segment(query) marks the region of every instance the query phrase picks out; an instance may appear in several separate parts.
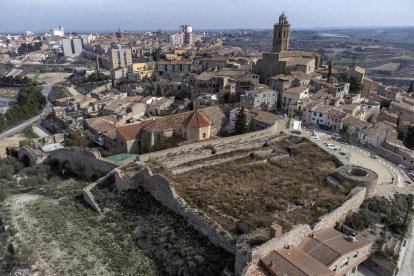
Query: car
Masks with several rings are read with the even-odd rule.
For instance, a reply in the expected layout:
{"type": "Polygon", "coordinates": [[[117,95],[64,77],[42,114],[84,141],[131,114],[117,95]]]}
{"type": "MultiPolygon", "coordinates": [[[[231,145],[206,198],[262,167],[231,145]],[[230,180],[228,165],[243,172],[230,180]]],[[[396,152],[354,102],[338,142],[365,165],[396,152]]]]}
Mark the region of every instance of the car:
{"type": "Polygon", "coordinates": [[[326,125],[321,124],[318,126],[322,129],[326,130],[330,130],[330,127],[326,125]]]}
{"type": "Polygon", "coordinates": [[[333,144],[327,144],[327,147],[332,150],[337,150],[337,146],[336,146],[333,144]]]}
{"type": "Polygon", "coordinates": [[[314,138],[316,141],[320,141],[320,138],[318,136],[314,136],[314,138]]]}
{"type": "Polygon", "coordinates": [[[402,165],[404,164],[399,164],[398,167],[402,169],[406,169],[406,166],[402,165]]]}
{"type": "Polygon", "coordinates": [[[342,138],[340,134],[335,133],[332,135],[332,139],[340,140],[342,138]]]}
{"type": "Polygon", "coordinates": [[[414,170],[411,170],[408,172],[414,174],[414,170]]]}
{"type": "Polygon", "coordinates": [[[409,178],[414,181],[414,173],[408,173],[409,178]]]}

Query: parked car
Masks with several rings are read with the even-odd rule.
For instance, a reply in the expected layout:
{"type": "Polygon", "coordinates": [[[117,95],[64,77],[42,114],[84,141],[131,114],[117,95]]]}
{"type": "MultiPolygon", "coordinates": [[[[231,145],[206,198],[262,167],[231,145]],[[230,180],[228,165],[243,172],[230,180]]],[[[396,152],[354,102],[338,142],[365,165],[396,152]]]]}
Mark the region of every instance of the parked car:
{"type": "Polygon", "coordinates": [[[332,150],[337,150],[337,146],[336,146],[333,144],[327,144],[327,147],[332,150]]]}
{"type": "Polygon", "coordinates": [[[330,127],[326,125],[321,124],[318,126],[322,129],[326,130],[330,130],[330,127]]]}
{"type": "Polygon", "coordinates": [[[408,173],[409,178],[414,181],[414,173],[410,173],[412,172],[408,173]]]}
{"type": "Polygon", "coordinates": [[[339,140],[342,138],[340,134],[335,133],[335,134],[332,135],[332,139],[339,140]]]}
{"type": "Polygon", "coordinates": [[[398,167],[402,169],[406,169],[406,166],[402,165],[404,164],[399,164],[398,167]]]}

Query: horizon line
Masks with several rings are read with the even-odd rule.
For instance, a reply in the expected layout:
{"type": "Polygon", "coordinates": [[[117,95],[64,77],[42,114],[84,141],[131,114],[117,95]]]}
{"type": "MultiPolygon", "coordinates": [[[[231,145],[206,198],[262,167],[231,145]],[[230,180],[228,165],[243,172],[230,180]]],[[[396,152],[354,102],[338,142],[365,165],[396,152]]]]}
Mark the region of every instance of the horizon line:
{"type": "MultiPolygon", "coordinates": [[[[414,25],[399,25],[397,26],[346,26],[316,27],[304,27],[292,28],[292,30],[310,30],[308,31],[317,30],[342,30],[365,29],[375,29],[384,28],[388,29],[399,28],[414,28],[414,25]]],[[[229,31],[246,30],[259,30],[261,31],[272,30],[272,28],[266,27],[232,27],[230,28],[205,28],[193,29],[193,33],[202,32],[229,31]]],[[[71,30],[69,31],[65,30],[65,33],[114,33],[118,31],[118,29],[108,30],[99,29],[97,30],[71,30]]],[[[146,29],[128,30],[126,29],[121,31],[132,33],[143,32],[157,32],[159,29],[163,32],[178,32],[178,29],[167,29],[157,28],[155,29],[146,29]]],[[[23,31],[19,30],[20,31],[0,31],[0,34],[4,35],[9,34],[22,34],[27,31],[31,31],[36,34],[48,33],[51,30],[45,31],[37,31],[27,30],[23,31]]]]}

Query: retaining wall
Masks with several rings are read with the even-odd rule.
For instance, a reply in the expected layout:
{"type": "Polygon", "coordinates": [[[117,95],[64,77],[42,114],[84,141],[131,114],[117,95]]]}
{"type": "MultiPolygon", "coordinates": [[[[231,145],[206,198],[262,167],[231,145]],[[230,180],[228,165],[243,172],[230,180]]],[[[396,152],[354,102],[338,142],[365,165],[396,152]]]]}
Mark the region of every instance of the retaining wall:
{"type": "Polygon", "coordinates": [[[117,167],[118,165],[107,160],[103,159],[98,151],[89,149],[73,148],[65,148],[54,151],[50,153],[48,159],[51,163],[58,162],[62,169],[69,169],[74,173],[87,178],[96,177],[101,177],[107,175],[111,171],[117,167]]]}
{"type": "Polygon", "coordinates": [[[344,203],[332,211],[320,217],[316,223],[312,225],[313,231],[317,231],[326,228],[331,228],[335,227],[338,222],[343,222],[349,214],[357,211],[364,200],[366,196],[366,187],[355,187],[347,196],[344,203]]]}

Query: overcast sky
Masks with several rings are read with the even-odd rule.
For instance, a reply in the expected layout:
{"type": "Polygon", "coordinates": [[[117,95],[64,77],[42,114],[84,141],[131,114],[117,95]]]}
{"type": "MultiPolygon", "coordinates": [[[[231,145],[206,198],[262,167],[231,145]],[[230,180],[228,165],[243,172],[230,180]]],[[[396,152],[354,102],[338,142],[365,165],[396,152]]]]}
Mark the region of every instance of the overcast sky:
{"type": "Polygon", "coordinates": [[[125,30],[171,30],[178,29],[178,25],[183,24],[193,25],[194,30],[201,29],[258,28],[272,28],[281,12],[285,11],[293,28],[334,27],[389,26],[414,26],[414,0],[245,0],[110,0],[0,0],[0,32],[19,32],[29,30],[37,32],[46,32],[53,26],[63,25],[66,31],[111,31],[120,27],[125,30]]]}

